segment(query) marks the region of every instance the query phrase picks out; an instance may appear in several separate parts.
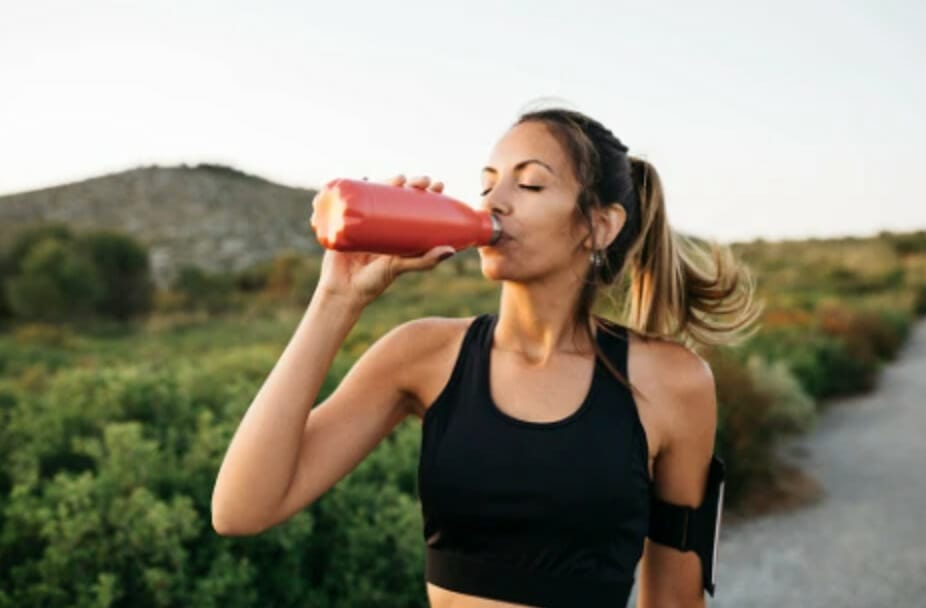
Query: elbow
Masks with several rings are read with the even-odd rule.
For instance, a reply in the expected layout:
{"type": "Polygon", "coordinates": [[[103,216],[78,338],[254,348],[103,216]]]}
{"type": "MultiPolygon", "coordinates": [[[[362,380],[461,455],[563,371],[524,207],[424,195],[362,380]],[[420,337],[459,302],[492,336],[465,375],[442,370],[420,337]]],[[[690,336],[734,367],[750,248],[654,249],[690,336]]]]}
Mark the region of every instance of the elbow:
{"type": "Polygon", "coordinates": [[[212,522],[212,527],[216,534],[220,536],[227,537],[246,536],[251,535],[251,533],[217,518],[213,515],[212,522]]]}
{"type": "Polygon", "coordinates": [[[213,489],[210,504],[210,512],[212,529],[219,535],[228,537],[256,535],[262,531],[261,527],[254,525],[254,516],[248,517],[239,506],[244,503],[239,499],[226,495],[226,490],[217,482],[213,489]]]}
{"type": "Polygon", "coordinates": [[[267,526],[261,525],[256,525],[252,522],[246,522],[223,509],[214,502],[211,507],[211,521],[213,530],[220,536],[230,537],[251,536],[259,534],[266,530],[267,526]]]}
{"type": "Polygon", "coordinates": [[[212,528],[219,536],[230,537],[253,536],[262,533],[265,529],[261,527],[239,525],[213,516],[212,521],[212,528]]]}

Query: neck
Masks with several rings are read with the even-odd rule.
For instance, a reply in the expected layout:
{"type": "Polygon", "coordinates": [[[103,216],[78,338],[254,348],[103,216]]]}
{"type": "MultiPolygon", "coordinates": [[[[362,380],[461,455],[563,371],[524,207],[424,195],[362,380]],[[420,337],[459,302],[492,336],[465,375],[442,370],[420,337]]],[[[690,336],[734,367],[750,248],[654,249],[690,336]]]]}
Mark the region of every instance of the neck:
{"type": "MultiPolygon", "coordinates": [[[[503,285],[494,342],[498,349],[520,353],[531,366],[544,367],[554,359],[563,356],[594,356],[592,345],[585,333],[585,328],[575,323],[574,312],[577,305],[578,287],[564,289],[507,282],[503,285]],[[568,292],[577,294],[572,298],[562,298],[560,294],[568,292]]],[[[591,329],[593,337],[597,335],[597,329],[592,322],[591,329]]]]}

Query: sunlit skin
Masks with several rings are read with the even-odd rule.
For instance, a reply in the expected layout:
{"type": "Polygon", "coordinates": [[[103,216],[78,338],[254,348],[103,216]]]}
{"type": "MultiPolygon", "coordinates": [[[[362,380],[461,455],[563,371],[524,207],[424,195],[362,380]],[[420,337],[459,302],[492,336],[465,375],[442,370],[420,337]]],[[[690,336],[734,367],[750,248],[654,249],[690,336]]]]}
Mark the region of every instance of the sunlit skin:
{"type": "Polygon", "coordinates": [[[483,274],[489,279],[503,282],[496,338],[498,348],[520,352],[526,363],[539,369],[547,367],[558,352],[591,354],[590,345],[581,333],[574,335],[572,317],[583,279],[589,267],[594,237],[597,249],[602,249],[616,237],[626,218],[623,207],[615,205],[597,213],[597,235],[588,235],[584,222],[574,218],[580,186],[559,143],[543,124],[527,122],[513,127],[497,142],[481,175],[483,196],[480,207],[498,215],[510,240],[497,245],[479,248],[483,274]],[[582,246],[577,252],[573,251],[581,241],[582,246]]]}
{"type": "MultiPolygon", "coordinates": [[[[613,204],[594,211],[594,234],[588,234],[585,222],[574,215],[580,186],[564,151],[545,125],[527,122],[513,127],[495,144],[481,176],[482,208],[497,214],[510,241],[478,248],[483,276],[502,283],[498,321],[493,336],[490,381],[494,401],[512,416],[539,421],[557,420],[571,414],[587,386],[588,369],[593,365],[591,345],[572,319],[591,252],[613,243],[627,219],[623,207],[613,204]]],[[[694,354],[675,343],[632,337],[629,358],[632,380],[648,396],[636,402],[650,447],[648,469],[660,497],[671,502],[693,506],[700,504],[716,429],[716,396],[710,368],[694,354]]],[[[685,553],[645,540],[639,575],[638,608],[670,605],[685,608],[704,607],[699,561],[692,552],[685,553]]],[[[431,608],[524,608],[528,605],[474,596],[426,583],[431,608]]],[[[429,178],[415,178],[409,185],[428,189],[429,178]]],[[[443,185],[437,182],[430,189],[440,191],[443,185]]]]}
{"type": "MultiPolygon", "coordinates": [[[[512,128],[497,142],[481,175],[482,209],[496,213],[509,240],[479,248],[483,275],[489,279],[503,282],[500,311],[495,338],[496,358],[503,367],[502,357],[513,356],[513,365],[530,367],[535,374],[546,374],[556,368],[557,378],[566,370],[583,369],[580,377],[584,380],[586,367],[593,355],[582,334],[573,331],[572,312],[576,304],[582,278],[588,270],[592,241],[584,226],[572,219],[580,186],[557,140],[541,124],[525,123],[512,128]],[[576,252],[571,251],[581,240],[585,246],[576,252]]],[[[511,608],[525,605],[463,594],[428,583],[428,597],[435,608],[511,608]]],[[[616,206],[600,216],[597,248],[602,248],[616,236],[625,219],[622,207],[616,206]]],[[[493,388],[500,403],[514,402],[499,382],[493,388]]],[[[565,417],[569,411],[548,413],[551,419],[565,417]]],[[[517,416],[540,418],[542,412],[517,416]]],[[[573,407],[573,403],[559,403],[560,407],[573,407]]]]}

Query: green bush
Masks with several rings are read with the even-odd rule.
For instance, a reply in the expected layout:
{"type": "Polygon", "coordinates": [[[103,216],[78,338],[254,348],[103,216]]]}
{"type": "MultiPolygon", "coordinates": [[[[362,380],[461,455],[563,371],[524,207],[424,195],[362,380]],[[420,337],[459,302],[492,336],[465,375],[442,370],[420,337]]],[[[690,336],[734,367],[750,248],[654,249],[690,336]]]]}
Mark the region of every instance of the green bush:
{"type": "Polygon", "coordinates": [[[715,451],[727,464],[729,504],[735,504],[750,491],[752,484],[760,483],[772,475],[777,465],[774,453],[775,443],[781,436],[805,432],[813,428],[817,419],[816,403],[806,392],[784,361],[770,361],[758,354],[748,354],[744,362],[741,354],[729,349],[713,349],[706,354],[714,375],[718,402],[718,426],[715,451]]]}
{"type": "Polygon", "coordinates": [[[296,269],[294,276],[293,290],[290,300],[295,304],[301,306],[307,306],[311,299],[318,284],[321,270],[321,258],[307,260],[296,269]]]}
{"type": "Polygon", "coordinates": [[[154,287],[151,275],[148,252],[141,244],[128,236],[108,231],[96,231],[80,237],[80,241],[97,269],[103,284],[103,295],[95,308],[99,314],[119,320],[126,320],[133,316],[145,313],[151,310],[154,287]]]}
{"type": "Polygon", "coordinates": [[[50,238],[61,242],[74,240],[74,234],[66,224],[56,223],[44,223],[34,225],[25,229],[17,235],[9,249],[5,254],[5,263],[13,273],[19,268],[33,246],[42,241],[50,238]]]}
{"type": "Polygon", "coordinates": [[[287,298],[292,294],[297,271],[304,263],[304,257],[293,251],[285,251],[275,256],[271,262],[265,285],[265,292],[272,297],[287,298]]]}
{"type": "Polygon", "coordinates": [[[84,318],[90,315],[105,296],[105,287],[99,272],[91,260],[74,240],[60,240],[51,236],[36,242],[28,251],[20,263],[17,274],[6,281],[6,294],[10,307],[17,317],[28,320],[59,321],[84,318]]]}
{"type": "Polygon", "coordinates": [[[877,371],[875,358],[866,352],[850,352],[845,341],[836,336],[813,334],[793,352],[789,359],[793,371],[810,394],[819,399],[868,391],[875,385],[877,371]]]}
{"type": "Polygon", "coordinates": [[[741,349],[743,359],[751,354],[758,354],[769,360],[780,360],[786,362],[806,393],[815,399],[819,399],[867,391],[875,386],[883,362],[894,358],[909,334],[912,320],[908,312],[898,309],[886,309],[875,311],[857,310],[842,304],[827,303],[818,307],[814,314],[790,313],[790,319],[781,311],[775,312],[769,323],[764,324],[763,330],[741,349]]]}
{"type": "Polygon", "coordinates": [[[874,354],[882,361],[894,360],[905,342],[911,330],[913,321],[911,314],[906,311],[895,309],[885,309],[863,313],[858,319],[858,331],[864,334],[867,341],[871,344],[874,354]]]}
{"type": "Polygon", "coordinates": [[[748,360],[746,366],[754,383],[756,392],[770,396],[772,403],[767,422],[773,431],[779,434],[793,434],[807,432],[813,428],[817,419],[817,412],[815,402],[806,392],[785,361],[768,361],[757,355],[751,355],[748,360]]]}
{"type": "Polygon", "coordinates": [[[265,289],[272,264],[272,260],[257,263],[234,274],[234,283],[235,287],[238,291],[256,293],[265,289]]]}
{"type": "MultiPolygon", "coordinates": [[[[249,346],[216,349],[215,354],[132,365],[63,370],[52,376],[41,390],[17,388],[14,381],[0,387],[0,482],[7,487],[0,500],[0,585],[0,606],[260,606],[427,606],[422,578],[422,538],[415,483],[420,428],[413,422],[400,426],[355,470],[309,508],[264,533],[250,537],[221,537],[212,530],[210,500],[216,473],[236,427],[278,354],[275,349],[249,346]]],[[[343,374],[350,365],[341,357],[333,374],[343,374]]],[[[338,383],[331,377],[325,382],[329,393],[338,383]]]]}
{"type": "Polygon", "coordinates": [[[73,236],[69,228],[65,224],[49,223],[43,223],[34,225],[20,232],[9,247],[3,251],[0,257],[0,318],[7,319],[15,318],[15,314],[9,302],[7,291],[7,285],[10,279],[19,273],[20,265],[34,244],[47,238],[54,238],[60,241],[71,240],[73,236]]]}
{"type": "Polygon", "coordinates": [[[170,606],[188,582],[183,574],[188,568],[191,542],[199,535],[203,524],[189,498],[178,495],[163,500],[152,491],[159,476],[159,467],[151,466],[161,458],[156,442],[144,440],[139,423],[110,423],[104,427],[102,438],[73,438],[74,449],[92,463],[92,470],[75,473],[62,472],[39,484],[18,486],[8,507],[9,525],[34,542],[38,554],[13,566],[11,576],[22,593],[15,599],[17,605],[98,606],[101,602],[123,604],[128,600],[139,606],[170,606]]]}
{"type": "Polygon", "coordinates": [[[725,461],[728,482],[726,492],[729,503],[735,503],[748,492],[749,484],[768,477],[773,468],[772,451],[777,433],[776,428],[771,422],[775,414],[775,394],[760,389],[749,369],[731,353],[715,349],[707,355],[716,382],[718,405],[718,423],[715,452],[725,461]]]}
{"type": "Polygon", "coordinates": [[[233,307],[232,296],[234,289],[234,276],[221,273],[209,273],[197,267],[187,265],[180,268],[178,275],[171,288],[182,295],[188,308],[204,310],[211,314],[215,314],[227,311],[233,307]]]}
{"type": "Polygon", "coordinates": [[[147,250],[128,236],[109,231],[97,231],[77,236],[65,225],[51,224],[34,227],[20,234],[4,258],[0,275],[3,285],[3,294],[0,314],[9,313],[21,319],[52,321],[82,320],[94,315],[124,321],[133,316],[150,310],[153,292],[147,250]]]}
{"type": "Polygon", "coordinates": [[[904,256],[909,256],[926,252],[926,231],[920,231],[898,234],[887,232],[883,232],[878,235],[882,238],[886,238],[893,246],[899,255],[904,256]]]}

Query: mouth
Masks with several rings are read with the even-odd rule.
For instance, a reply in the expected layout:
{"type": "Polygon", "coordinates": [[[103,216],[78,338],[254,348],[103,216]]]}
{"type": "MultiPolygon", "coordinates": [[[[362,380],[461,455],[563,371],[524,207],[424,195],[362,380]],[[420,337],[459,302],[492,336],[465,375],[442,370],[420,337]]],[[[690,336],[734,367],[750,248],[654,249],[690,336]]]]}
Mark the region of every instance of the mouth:
{"type": "Polygon", "coordinates": [[[493,246],[497,247],[505,244],[510,241],[515,240],[511,236],[503,232],[498,240],[493,246]]]}

